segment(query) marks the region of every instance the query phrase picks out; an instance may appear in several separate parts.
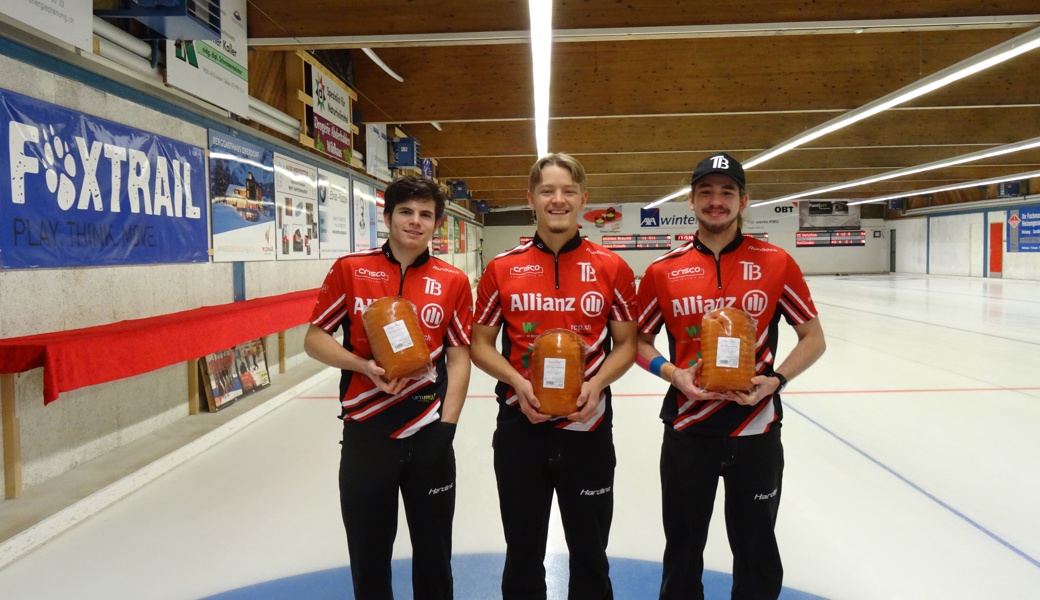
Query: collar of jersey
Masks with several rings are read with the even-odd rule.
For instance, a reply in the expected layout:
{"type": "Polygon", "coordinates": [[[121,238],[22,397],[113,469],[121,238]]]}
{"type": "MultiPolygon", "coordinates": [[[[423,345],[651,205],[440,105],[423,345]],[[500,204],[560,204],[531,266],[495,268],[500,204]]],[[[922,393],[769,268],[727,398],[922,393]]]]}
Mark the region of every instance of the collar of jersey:
{"type": "MultiPolygon", "coordinates": [[[[577,249],[582,243],[580,232],[576,232],[573,238],[566,242],[560,250],[559,255],[577,249]]],[[[546,253],[554,254],[552,250],[541,239],[536,232],[533,241],[534,247],[546,253]]]]}
{"type": "MultiPolygon", "coordinates": [[[[720,255],[729,253],[735,251],[741,244],[743,240],[743,235],[739,227],[733,241],[726,246],[720,253],[720,255]]],[[[697,236],[694,240],[693,244],[695,249],[703,254],[714,256],[714,252],[710,249],[702,244],[697,236]]]]}
{"type": "MultiPolygon", "coordinates": [[[[383,254],[391,263],[401,265],[393,254],[390,248],[389,241],[388,241],[383,244],[382,249],[383,254]]],[[[417,267],[423,265],[429,260],[430,256],[428,248],[424,253],[418,256],[409,268],[417,267]]]]}

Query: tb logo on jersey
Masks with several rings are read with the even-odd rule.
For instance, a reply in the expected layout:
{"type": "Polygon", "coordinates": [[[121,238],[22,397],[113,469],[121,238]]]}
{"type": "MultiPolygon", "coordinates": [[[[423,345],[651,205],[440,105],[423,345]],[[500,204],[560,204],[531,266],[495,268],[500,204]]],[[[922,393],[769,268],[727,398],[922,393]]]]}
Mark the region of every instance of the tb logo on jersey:
{"type": "Polygon", "coordinates": [[[581,282],[593,282],[597,281],[595,270],[590,263],[586,262],[579,262],[581,269],[581,282]]]}
{"type": "Polygon", "coordinates": [[[432,278],[424,277],[426,283],[425,288],[425,294],[439,296],[441,295],[442,286],[439,282],[432,278]]]}
{"type": "Polygon", "coordinates": [[[743,267],[743,280],[750,281],[761,279],[762,275],[760,266],[754,263],[742,261],[740,263],[743,267]]]}
{"type": "Polygon", "coordinates": [[[438,328],[444,319],[444,314],[443,310],[439,305],[431,303],[423,307],[421,311],[421,319],[426,326],[432,329],[438,328]]]}

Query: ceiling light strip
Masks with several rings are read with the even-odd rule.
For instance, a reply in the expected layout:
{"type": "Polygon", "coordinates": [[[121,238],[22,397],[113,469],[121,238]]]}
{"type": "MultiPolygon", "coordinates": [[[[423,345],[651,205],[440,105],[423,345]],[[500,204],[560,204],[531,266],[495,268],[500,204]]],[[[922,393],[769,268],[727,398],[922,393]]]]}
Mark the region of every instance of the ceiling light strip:
{"type": "Polygon", "coordinates": [[[1028,32],[937,72],[912,84],[820,125],[792,138],[776,147],[754,157],[744,163],[744,168],[749,169],[801,145],[875,115],[887,109],[919,97],[973,74],[1032,50],[1040,46],[1040,28],[1036,28],[1028,32]]]}
{"type": "Polygon", "coordinates": [[[552,32],[552,0],[529,0],[529,7],[531,31],[530,37],[532,57],[535,117],[535,134],[538,158],[548,154],[548,133],[551,66],[552,32]]]}
{"type": "Polygon", "coordinates": [[[1027,172],[962,183],[917,190],[911,190],[897,194],[891,194],[864,200],[848,202],[849,206],[869,203],[884,202],[895,199],[939,193],[972,187],[981,187],[1010,181],[1021,180],[1040,177],[1040,170],[1027,172]]]}
{"type": "Polygon", "coordinates": [[[774,199],[753,204],[753,207],[762,206],[775,203],[796,200],[802,198],[860,186],[937,169],[973,162],[1006,154],[1040,147],[1040,137],[1019,142],[943,160],[912,167],[897,170],[878,175],[789,195],[774,199]]]}

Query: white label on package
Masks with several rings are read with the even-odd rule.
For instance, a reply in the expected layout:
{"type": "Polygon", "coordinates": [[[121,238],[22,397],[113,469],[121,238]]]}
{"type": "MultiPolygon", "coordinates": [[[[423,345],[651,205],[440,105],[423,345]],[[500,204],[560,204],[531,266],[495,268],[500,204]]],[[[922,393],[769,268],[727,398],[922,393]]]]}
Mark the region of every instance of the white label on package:
{"type": "Polygon", "coordinates": [[[740,338],[726,337],[718,337],[716,364],[717,367],[732,368],[738,368],[740,355],[740,338]]]}
{"type": "Polygon", "coordinates": [[[542,384],[544,388],[559,389],[563,389],[565,380],[566,370],[566,359],[560,358],[544,358],[543,376],[543,380],[542,384]]]}
{"type": "Polygon", "coordinates": [[[400,352],[413,346],[412,341],[406,326],[402,320],[397,320],[383,327],[394,353],[400,352]]]}

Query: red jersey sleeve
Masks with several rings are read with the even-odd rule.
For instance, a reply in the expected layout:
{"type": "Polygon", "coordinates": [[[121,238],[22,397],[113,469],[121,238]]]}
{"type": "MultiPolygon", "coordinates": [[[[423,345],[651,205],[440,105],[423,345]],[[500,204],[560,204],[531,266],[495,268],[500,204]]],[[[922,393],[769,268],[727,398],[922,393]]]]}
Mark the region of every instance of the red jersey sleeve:
{"type": "Polygon", "coordinates": [[[626,262],[619,257],[615,268],[616,272],[613,288],[613,299],[610,319],[616,321],[635,321],[637,312],[637,306],[635,289],[634,272],[626,262]]]}
{"type": "Polygon", "coordinates": [[[311,323],[331,333],[336,330],[349,313],[348,298],[352,297],[352,287],[343,275],[343,269],[341,261],[337,261],[329,271],[320,290],[310,318],[311,323]]]}
{"type": "Polygon", "coordinates": [[[485,270],[478,283],[476,306],[474,312],[473,322],[497,328],[501,322],[502,312],[500,304],[500,297],[496,274],[496,266],[493,260],[485,270]]]}
{"type": "Polygon", "coordinates": [[[656,286],[655,268],[652,263],[646,271],[640,283],[638,290],[638,331],[642,333],[655,334],[659,333],[664,322],[657,295],[656,286]]]}
{"type": "Polygon", "coordinates": [[[449,346],[468,346],[470,342],[470,334],[472,326],[473,306],[472,292],[469,286],[469,280],[464,274],[456,278],[456,302],[451,320],[446,330],[449,346]]]}
{"type": "Polygon", "coordinates": [[[779,300],[779,306],[787,322],[792,326],[802,324],[815,318],[818,313],[811,298],[809,290],[799,266],[791,256],[787,255],[786,260],[785,279],[782,293],[779,300]]]}

